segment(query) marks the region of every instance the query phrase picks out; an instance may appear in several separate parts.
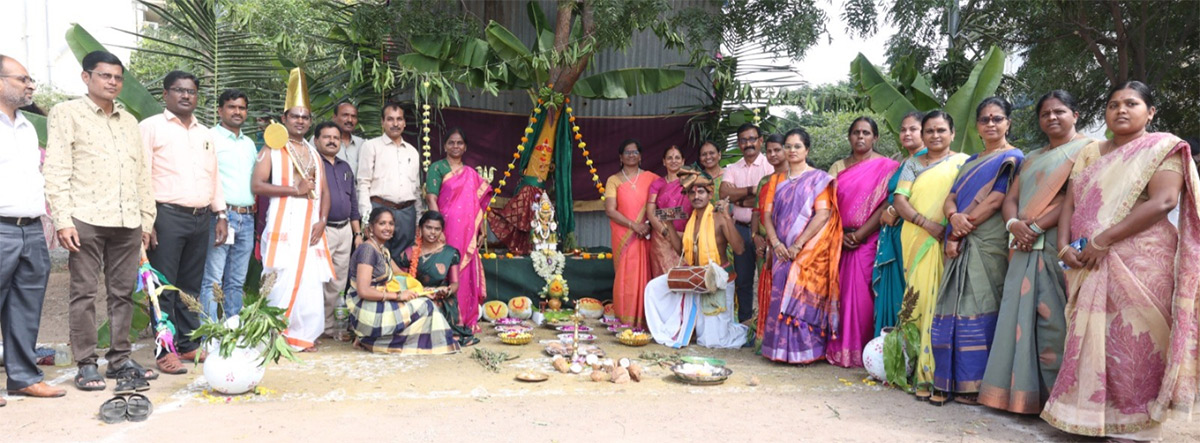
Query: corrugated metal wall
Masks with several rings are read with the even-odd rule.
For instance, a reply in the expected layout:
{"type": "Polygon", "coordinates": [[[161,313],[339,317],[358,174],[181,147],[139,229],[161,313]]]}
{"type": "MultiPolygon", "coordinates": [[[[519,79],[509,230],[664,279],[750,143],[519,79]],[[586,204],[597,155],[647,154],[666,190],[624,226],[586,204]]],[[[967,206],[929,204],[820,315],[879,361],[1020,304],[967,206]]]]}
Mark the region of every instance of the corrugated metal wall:
{"type": "MultiPolygon", "coordinates": [[[[701,104],[706,98],[693,88],[686,87],[687,83],[703,85],[701,73],[689,69],[683,85],[662,93],[619,100],[590,100],[573,98],[576,113],[585,116],[635,116],[660,115],[686,112],[688,108],[701,104]]],[[[631,46],[624,51],[605,51],[594,56],[583,76],[615,69],[639,67],[672,67],[688,63],[688,54],[665,49],[656,35],[647,30],[634,36],[631,46]]],[[[534,40],[534,29],[528,18],[525,1],[512,0],[504,1],[467,0],[463,2],[471,12],[485,22],[493,20],[504,25],[525,43],[534,40]]],[[[532,107],[526,91],[502,91],[496,96],[474,89],[460,87],[460,107],[523,114],[529,113],[532,107]]],[[[603,211],[576,213],[576,234],[579,245],[585,247],[611,247],[611,233],[608,219],[603,211]]],[[[541,0],[539,6],[553,18],[557,3],[552,0],[541,0]]],[[[676,8],[683,8],[690,0],[675,0],[676,8]]]]}

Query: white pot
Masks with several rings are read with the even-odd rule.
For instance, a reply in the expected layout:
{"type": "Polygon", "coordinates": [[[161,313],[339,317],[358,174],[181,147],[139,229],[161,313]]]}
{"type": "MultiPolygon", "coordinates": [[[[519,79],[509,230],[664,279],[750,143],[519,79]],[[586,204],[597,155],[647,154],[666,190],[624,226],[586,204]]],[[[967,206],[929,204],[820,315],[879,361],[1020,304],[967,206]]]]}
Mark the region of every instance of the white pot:
{"type": "Polygon", "coordinates": [[[265,373],[266,366],[262,364],[262,352],[258,349],[235,348],[229,358],[225,358],[220,355],[219,344],[214,343],[203,366],[203,374],[210,387],[218,392],[229,395],[234,395],[249,392],[259,385],[265,373]]]}
{"type": "Polygon", "coordinates": [[[882,334],[868,342],[864,348],[862,356],[864,367],[871,376],[877,380],[886,381],[886,372],[884,360],[883,349],[884,339],[890,331],[891,328],[885,328],[882,334]]]}

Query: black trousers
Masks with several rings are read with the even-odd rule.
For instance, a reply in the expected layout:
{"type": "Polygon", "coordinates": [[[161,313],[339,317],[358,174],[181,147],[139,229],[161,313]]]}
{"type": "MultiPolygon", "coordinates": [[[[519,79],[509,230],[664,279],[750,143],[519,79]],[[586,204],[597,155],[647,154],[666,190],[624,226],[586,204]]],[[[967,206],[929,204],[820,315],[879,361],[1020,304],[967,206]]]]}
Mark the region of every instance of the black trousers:
{"type": "MultiPolygon", "coordinates": [[[[198,297],[201,289],[206,260],[207,246],[213,242],[210,227],[212,212],[196,215],[158,203],[158,213],[155,223],[155,228],[158,246],[148,251],[149,263],[173,285],[193,297],[198,297]]],[[[196,349],[200,346],[197,341],[191,339],[187,336],[200,325],[200,313],[190,311],[176,291],[163,291],[159,298],[161,309],[176,328],[175,343],[178,352],[182,354],[196,349]]],[[[167,350],[163,350],[156,358],[164,357],[167,350]]]]}

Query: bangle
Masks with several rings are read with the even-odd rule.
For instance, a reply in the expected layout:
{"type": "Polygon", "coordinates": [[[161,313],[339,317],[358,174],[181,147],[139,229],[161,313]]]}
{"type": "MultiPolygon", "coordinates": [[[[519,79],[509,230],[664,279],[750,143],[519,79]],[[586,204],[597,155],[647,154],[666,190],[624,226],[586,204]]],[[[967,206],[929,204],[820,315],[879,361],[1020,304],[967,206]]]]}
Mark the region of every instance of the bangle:
{"type": "Polygon", "coordinates": [[[1089,244],[1093,246],[1093,248],[1099,251],[1107,251],[1111,245],[1107,246],[1100,246],[1099,242],[1094,240],[1089,243],[1089,244]]]}
{"type": "Polygon", "coordinates": [[[1028,225],[1028,226],[1035,234],[1040,235],[1044,234],[1044,230],[1038,226],[1036,222],[1034,222],[1028,225]]]}
{"type": "Polygon", "coordinates": [[[1065,256],[1068,251],[1073,248],[1069,245],[1067,245],[1062,248],[1058,253],[1057,257],[1061,259],[1065,256]]]}
{"type": "Polygon", "coordinates": [[[1011,226],[1015,223],[1019,222],[1020,220],[1016,218],[1010,218],[1010,219],[1006,221],[1005,228],[1005,230],[1011,233],[1011,226]]]}
{"type": "Polygon", "coordinates": [[[894,217],[899,217],[898,211],[894,208],[895,207],[890,205],[886,208],[885,212],[886,212],[894,217]]]}

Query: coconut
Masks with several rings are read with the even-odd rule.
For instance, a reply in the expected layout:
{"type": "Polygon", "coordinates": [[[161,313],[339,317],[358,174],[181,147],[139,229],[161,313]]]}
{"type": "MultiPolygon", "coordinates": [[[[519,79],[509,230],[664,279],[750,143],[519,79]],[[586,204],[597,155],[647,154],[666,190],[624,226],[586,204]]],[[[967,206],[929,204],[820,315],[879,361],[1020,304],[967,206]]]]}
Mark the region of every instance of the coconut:
{"type": "Polygon", "coordinates": [[[600,382],[609,381],[611,377],[607,372],[602,371],[598,370],[594,370],[590,376],[591,380],[595,382],[600,382]]]}
{"type": "Polygon", "coordinates": [[[565,373],[569,372],[569,364],[566,359],[561,356],[556,356],[552,363],[553,367],[561,373],[565,373]]]}
{"type": "Polygon", "coordinates": [[[631,361],[627,358],[621,358],[619,361],[619,365],[624,368],[626,368],[630,367],[631,361]]]}
{"type": "Polygon", "coordinates": [[[619,367],[614,370],[612,378],[613,383],[622,384],[628,383],[631,379],[630,372],[625,368],[619,367]]]}
{"type": "Polygon", "coordinates": [[[578,363],[571,363],[569,367],[570,372],[573,373],[578,374],[582,372],[583,368],[583,366],[578,363]]]}
{"type": "Polygon", "coordinates": [[[627,370],[632,380],[639,383],[642,377],[643,368],[636,363],[632,363],[628,366],[627,370]]]}

